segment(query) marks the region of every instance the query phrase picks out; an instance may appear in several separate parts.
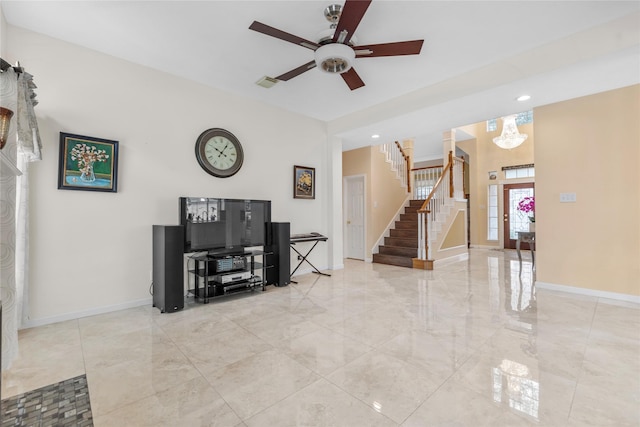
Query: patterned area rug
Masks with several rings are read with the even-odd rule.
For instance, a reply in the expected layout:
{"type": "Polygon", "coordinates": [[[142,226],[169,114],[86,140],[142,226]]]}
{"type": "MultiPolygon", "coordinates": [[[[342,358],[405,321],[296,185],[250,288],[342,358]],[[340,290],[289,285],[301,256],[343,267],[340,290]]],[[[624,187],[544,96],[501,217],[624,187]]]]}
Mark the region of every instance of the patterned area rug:
{"type": "Polygon", "coordinates": [[[85,427],[93,427],[93,422],[86,376],[82,375],[71,379],[44,387],[2,400],[2,427],[9,426],[68,427],[72,426],[85,427]]]}

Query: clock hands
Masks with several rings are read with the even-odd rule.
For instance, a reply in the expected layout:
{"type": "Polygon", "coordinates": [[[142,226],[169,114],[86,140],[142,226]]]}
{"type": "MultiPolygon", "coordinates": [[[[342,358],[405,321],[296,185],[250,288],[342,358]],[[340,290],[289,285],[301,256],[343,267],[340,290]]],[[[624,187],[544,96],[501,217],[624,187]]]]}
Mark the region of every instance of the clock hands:
{"type": "Polygon", "coordinates": [[[223,148],[221,152],[217,147],[214,147],[215,150],[218,151],[219,154],[218,157],[223,156],[227,157],[226,153],[225,155],[224,152],[228,147],[230,145],[227,143],[224,148],[223,148]]]}

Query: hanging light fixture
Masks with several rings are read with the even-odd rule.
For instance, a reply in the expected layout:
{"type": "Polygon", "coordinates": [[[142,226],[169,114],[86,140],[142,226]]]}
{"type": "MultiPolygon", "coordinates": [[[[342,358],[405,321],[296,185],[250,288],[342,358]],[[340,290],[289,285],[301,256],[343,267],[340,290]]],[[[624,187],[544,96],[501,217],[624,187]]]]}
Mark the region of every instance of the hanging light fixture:
{"type": "Polygon", "coordinates": [[[0,150],[4,147],[7,142],[10,124],[10,121],[13,115],[13,111],[3,107],[0,107],[0,150]]]}
{"type": "Polygon", "coordinates": [[[502,117],[503,123],[503,127],[501,135],[498,137],[493,138],[493,142],[499,147],[505,149],[511,149],[519,146],[528,138],[528,134],[520,134],[516,124],[516,119],[517,115],[511,115],[502,117]]]}

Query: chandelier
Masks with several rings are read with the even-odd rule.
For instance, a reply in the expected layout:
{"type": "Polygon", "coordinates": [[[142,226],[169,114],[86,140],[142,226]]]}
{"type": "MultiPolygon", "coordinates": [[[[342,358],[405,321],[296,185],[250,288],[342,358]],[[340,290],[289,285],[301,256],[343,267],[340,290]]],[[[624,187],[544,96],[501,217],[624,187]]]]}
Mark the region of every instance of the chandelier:
{"type": "Polygon", "coordinates": [[[511,149],[519,146],[528,138],[528,134],[520,134],[516,124],[516,119],[517,115],[510,115],[502,118],[503,122],[503,128],[500,136],[493,138],[493,142],[499,147],[505,149],[511,149]]]}

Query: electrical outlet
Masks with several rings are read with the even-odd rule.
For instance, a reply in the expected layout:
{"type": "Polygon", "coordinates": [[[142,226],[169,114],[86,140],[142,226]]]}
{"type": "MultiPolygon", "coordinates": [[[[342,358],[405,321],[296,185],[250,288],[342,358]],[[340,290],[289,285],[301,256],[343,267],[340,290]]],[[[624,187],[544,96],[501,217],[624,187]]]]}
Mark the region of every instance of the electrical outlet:
{"type": "Polygon", "coordinates": [[[560,193],[560,202],[563,203],[575,203],[577,199],[576,197],[576,193],[560,193]]]}
{"type": "Polygon", "coordinates": [[[302,256],[300,255],[298,255],[297,258],[298,260],[302,260],[302,256]]]}

